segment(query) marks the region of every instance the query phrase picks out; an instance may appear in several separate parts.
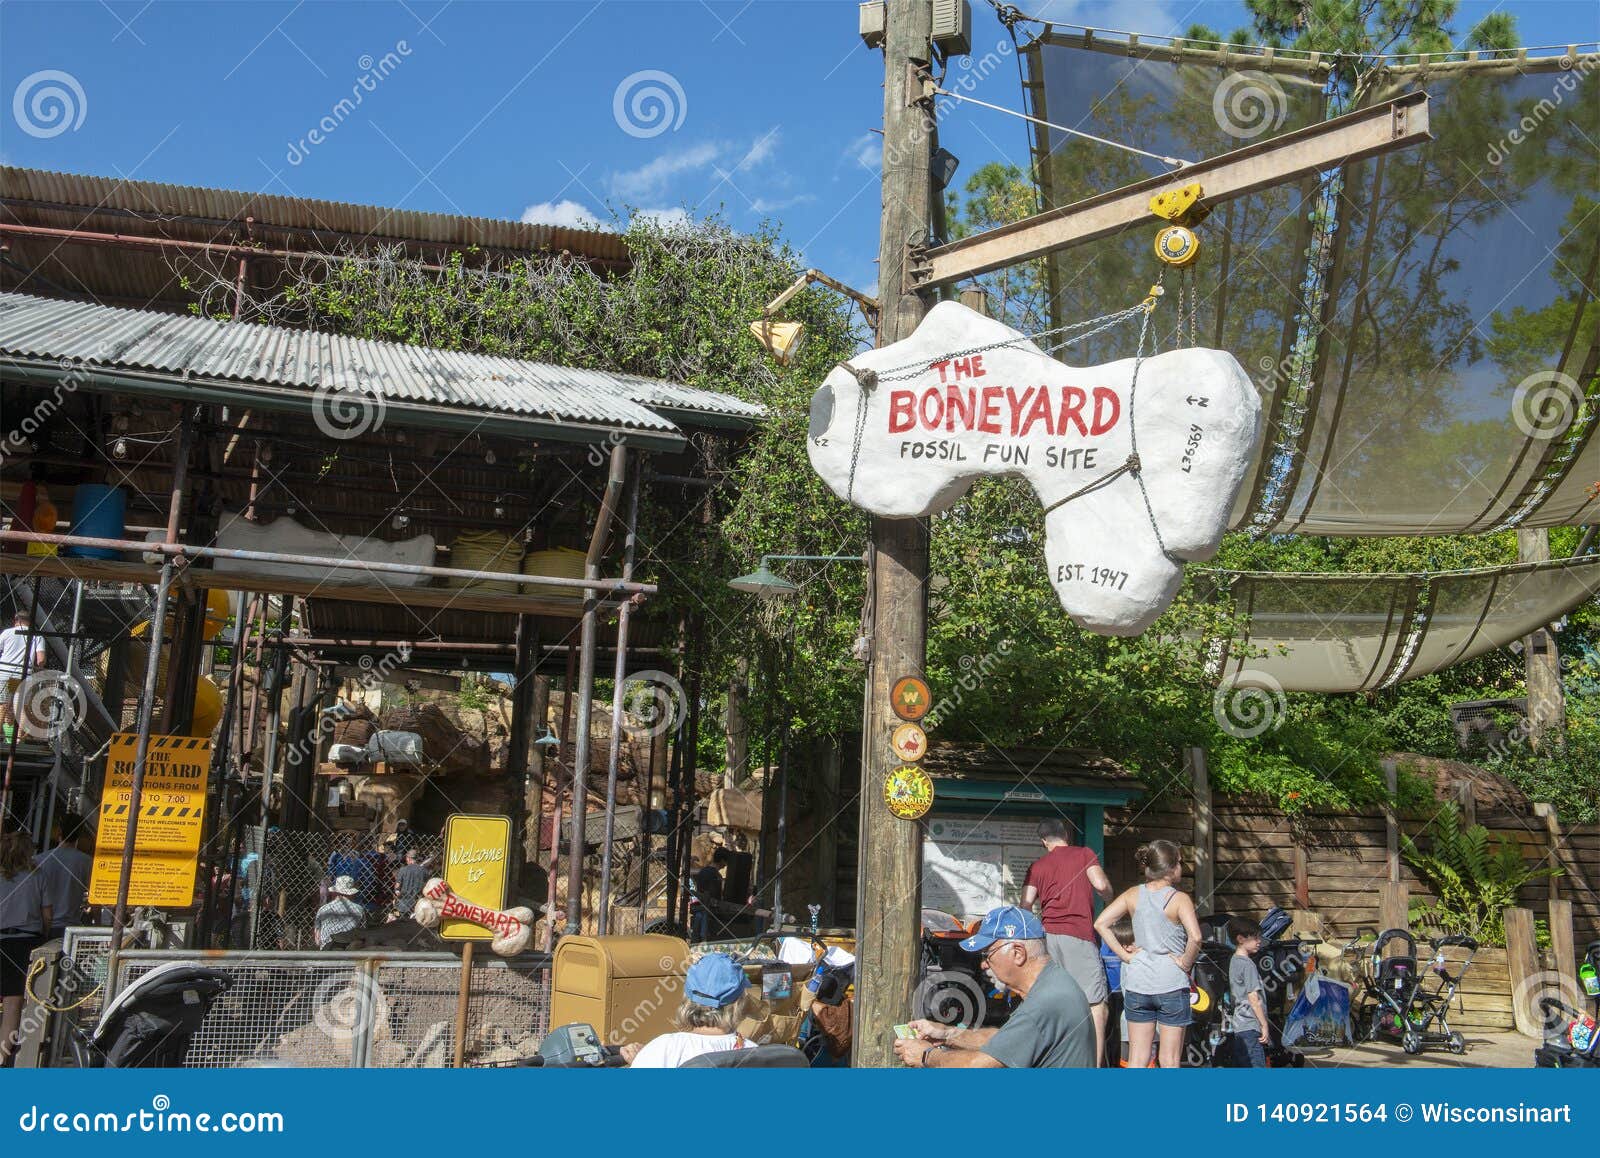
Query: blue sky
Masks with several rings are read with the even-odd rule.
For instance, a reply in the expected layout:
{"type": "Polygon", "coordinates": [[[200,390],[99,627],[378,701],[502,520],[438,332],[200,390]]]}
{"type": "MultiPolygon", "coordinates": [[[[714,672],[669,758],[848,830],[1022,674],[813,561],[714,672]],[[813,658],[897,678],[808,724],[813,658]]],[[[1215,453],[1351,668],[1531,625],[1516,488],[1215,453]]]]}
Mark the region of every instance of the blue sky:
{"type": "MultiPolygon", "coordinates": [[[[549,0],[526,4],[383,0],[365,4],[303,2],[184,4],[121,0],[39,3],[6,0],[0,4],[0,68],[6,106],[0,113],[0,159],[16,165],[562,224],[608,223],[629,209],[701,216],[721,209],[737,229],[775,218],[806,260],[866,289],[874,288],[878,207],[877,138],[871,131],[881,120],[882,60],[856,37],[856,4],[811,0],[654,0],[549,0]],[[67,74],[83,96],[71,126],[49,137],[19,132],[15,106],[24,82],[46,69],[67,74]]],[[[1038,0],[1022,9],[1054,20],[1150,33],[1178,33],[1196,19],[1227,30],[1245,22],[1238,0],[1038,0]]],[[[958,183],[988,161],[1025,159],[1026,124],[981,108],[959,105],[941,115],[942,142],[963,160],[958,183]]],[[[1518,0],[1500,5],[1518,16],[1525,44],[1561,43],[1597,37],[1600,7],[1588,0],[1518,0]]],[[[975,94],[1010,108],[1022,104],[1015,59],[1003,54],[975,94]]],[[[1011,44],[987,4],[974,2],[975,56],[1011,44]]],[[[1458,32],[1498,5],[1467,0],[1458,32]]]]}

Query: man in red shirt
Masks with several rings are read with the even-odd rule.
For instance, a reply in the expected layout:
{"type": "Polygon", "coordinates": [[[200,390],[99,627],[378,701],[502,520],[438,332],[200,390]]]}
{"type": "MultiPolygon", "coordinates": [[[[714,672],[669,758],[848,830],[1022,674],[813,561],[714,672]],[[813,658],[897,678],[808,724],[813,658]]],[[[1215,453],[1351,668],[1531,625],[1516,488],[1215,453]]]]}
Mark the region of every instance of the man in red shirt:
{"type": "Polygon", "coordinates": [[[1097,1065],[1104,1059],[1109,990],[1093,924],[1095,895],[1108,902],[1114,893],[1096,854],[1089,848],[1070,844],[1067,824],[1057,817],[1040,821],[1038,835],[1046,853],[1030,866],[1021,898],[1021,907],[1030,910],[1037,904],[1045,932],[1050,957],[1073,977],[1087,998],[1095,1028],[1097,1065]]]}

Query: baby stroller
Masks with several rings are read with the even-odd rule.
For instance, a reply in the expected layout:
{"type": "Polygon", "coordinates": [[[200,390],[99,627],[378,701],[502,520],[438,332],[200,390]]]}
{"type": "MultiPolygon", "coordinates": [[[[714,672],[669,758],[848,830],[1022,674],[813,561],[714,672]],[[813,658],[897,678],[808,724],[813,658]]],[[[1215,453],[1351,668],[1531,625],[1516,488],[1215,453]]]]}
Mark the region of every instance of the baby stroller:
{"type": "Polygon", "coordinates": [[[187,962],[166,962],[132,980],[105,1008],[92,1032],[73,1041],[74,1054],[80,1068],[159,1068],[180,1066],[193,1038],[216,998],[230,989],[234,981],[223,971],[187,962]]]}
{"type": "Polygon", "coordinates": [[[1366,1040],[1398,1040],[1407,1054],[1417,1055],[1427,1048],[1443,1046],[1456,1055],[1466,1053],[1465,1039],[1448,1025],[1448,1010],[1479,946],[1475,939],[1457,934],[1429,941],[1435,955],[1425,969],[1418,963],[1416,938],[1405,929],[1390,929],[1381,933],[1373,944],[1366,969],[1366,1040]],[[1444,950],[1454,947],[1466,949],[1466,957],[1457,973],[1451,974],[1444,950]],[[1386,957],[1385,953],[1391,943],[1400,943],[1403,951],[1386,957]],[[1425,972],[1436,974],[1437,981],[1431,990],[1426,987],[1425,972]]]}
{"type": "Polygon", "coordinates": [[[1556,997],[1541,997],[1539,1003],[1544,1042],[1535,1052],[1534,1063],[1537,1068],[1600,1068],[1600,1009],[1600,939],[1588,944],[1579,975],[1580,985],[1593,1004],[1593,1014],[1586,1014],[1556,997]]]}

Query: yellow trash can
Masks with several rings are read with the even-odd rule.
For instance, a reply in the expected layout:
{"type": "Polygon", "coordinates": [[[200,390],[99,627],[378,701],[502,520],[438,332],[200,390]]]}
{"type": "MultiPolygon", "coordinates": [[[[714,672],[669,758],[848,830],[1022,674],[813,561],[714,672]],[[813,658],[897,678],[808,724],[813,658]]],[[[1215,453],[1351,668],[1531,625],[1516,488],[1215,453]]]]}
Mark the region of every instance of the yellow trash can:
{"type": "Polygon", "coordinates": [[[645,1042],[674,1028],[674,1015],[683,997],[683,982],[688,963],[688,943],[681,939],[663,935],[647,934],[627,936],[566,936],[558,943],[553,958],[552,1001],[549,1024],[552,1028],[572,1023],[590,1024],[604,1044],[616,1046],[632,1041],[645,1042]]]}

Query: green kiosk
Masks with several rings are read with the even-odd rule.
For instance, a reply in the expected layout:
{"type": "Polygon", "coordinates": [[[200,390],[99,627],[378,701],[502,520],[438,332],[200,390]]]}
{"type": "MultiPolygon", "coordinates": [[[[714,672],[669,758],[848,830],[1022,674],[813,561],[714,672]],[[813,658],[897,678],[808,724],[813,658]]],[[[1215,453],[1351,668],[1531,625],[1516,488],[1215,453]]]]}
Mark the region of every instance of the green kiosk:
{"type": "Polygon", "coordinates": [[[935,787],[934,805],[923,821],[922,888],[924,908],[945,912],[965,922],[979,918],[992,907],[1019,900],[1029,866],[1043,853],[1036,833],[1039,819],[1061,817],[1072,826],[1075,842],[1082,841],[1104,860],[1104,820],[1106,808],[1128,804],[1143,795],[1146,786],[1118,764],[1096,752],[1082,749],[1000,749],[981,744],[935,743],[922,763],[935,787]]]}

